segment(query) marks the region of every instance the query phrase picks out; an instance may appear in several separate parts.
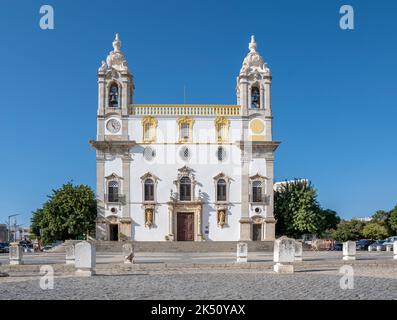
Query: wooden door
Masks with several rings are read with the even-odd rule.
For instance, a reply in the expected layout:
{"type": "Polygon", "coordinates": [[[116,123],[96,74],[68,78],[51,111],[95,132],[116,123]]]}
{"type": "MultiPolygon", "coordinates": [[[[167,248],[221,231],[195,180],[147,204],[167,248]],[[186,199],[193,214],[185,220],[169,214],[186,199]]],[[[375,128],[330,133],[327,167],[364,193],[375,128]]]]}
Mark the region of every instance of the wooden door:
{"type": "Polygon", "coordinates": [[[261,241],[262,228],[262,224],[253,224],[253,241],[261,241]]]}
{"type": "Polygon", "coordinates": [[[177,240],[180,241],[194,241],[194,214],[192,213],[178,213],[177,218],[177,240]]]}

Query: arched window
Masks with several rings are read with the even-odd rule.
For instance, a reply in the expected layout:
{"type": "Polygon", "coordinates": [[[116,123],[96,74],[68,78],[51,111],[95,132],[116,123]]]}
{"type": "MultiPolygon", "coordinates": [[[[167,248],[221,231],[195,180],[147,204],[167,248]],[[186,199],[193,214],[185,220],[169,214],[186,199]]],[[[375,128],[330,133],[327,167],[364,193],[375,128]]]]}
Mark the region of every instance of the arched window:
{"type": "Polygon", "coordinates": [[[181,201],[191,201],[191,181],[189,177],[182,177],[180,180],[179,192],[181,201]]]}
{"type": "Polygon", "coordinates": [[[217,182],[217,201],[227,201],[227,197],[226,194],[227,190],[226,189],[226,181],[223,179],[219,179],[217,182]]]}
{"type": "Polygon", "coordinates": [[[144,183],[144,200],[147,201],[154,201],[154,183],[152,179],[146,179],[144,183]]]}
{"type": "Polygon", "coordinates": [[[263,202],[262,191],[263,190],[262,183],[261,181],[254,181],[252,184],[252,202],[263,202]]]}
{"type": "Polygon", "coordinates": [[[116,83],[114,83],[110,86],[109,95],[109,107],[114,108],[118,108],[119,106],[119,89],[116,83]]]}
{"type": "Polygon", "coordinates": [[[110,181],[108,184],[108,202],[118,202],[119,200],[119,196],[118,198],[119,192],[119,185],[117,181],[110,181]]]}
{"type": "Polygon", "coordinates": [[[251,90],[251,108],[258,109],[260,108],[260,92],[258,87],[254,86],[251,90]]]}

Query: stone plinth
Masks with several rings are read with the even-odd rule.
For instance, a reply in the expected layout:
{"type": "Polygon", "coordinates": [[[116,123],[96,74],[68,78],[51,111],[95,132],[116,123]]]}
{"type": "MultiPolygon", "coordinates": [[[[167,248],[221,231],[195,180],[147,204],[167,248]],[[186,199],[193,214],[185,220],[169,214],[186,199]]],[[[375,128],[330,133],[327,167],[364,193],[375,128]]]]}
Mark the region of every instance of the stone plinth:
{"type": "Polygon", "coordinates": [[[343,243],[343,260],[354,260],[356,259],[355,254],[356,256],[356,242],[352,241],[348,241],[343,243]]]}
{"type": "Polygon", "coordinates": [[[66,262],[66,264],[75,264],[75,248],[73,244],[71,244],[66,246],[65,245],[66,262]]]}
{"type": "Polygon", "coordinates": [[[134,255],[134,251],[133,246],[131,243],[125,243],[127,244],[123,244],[122,249],[124,259],[124,263],[127,264],[133,264],[134,255]]]}
{"type": "Polygon", "coordinates": [[[397,241],[394,241],[393,243],[393,247],[394,259],[396,259],[397,261],[397,241]]]}
{"type": "Polygon", "coordinates": [[[248,252],[248,244],[243,242],[239,242],[238,244],[237,242],[237,261],[238,263],[242,263],[247,262],[248,252]]]}
{"type": "Polygon", "coordinates": [[[382,246],[380,245],[379,244],[376,248],[376,250],[380,252],[381,250],[382,252],[382,246]]]}
{"type": "Polygon", "coordinates": [[[9,259],[10,265],[18,265],[23,264],[23,252],[22,248],[18,242],[12,242],[9,247],[9,259]]]}
{"type": "Polygon", "coordinates": [[[274,241],[274,262],[277,262],[274,266],[274,271],[278,273],[293,273],[294,269],[292,264],[295,260],[295,240],[286,237],[282,237],[274,241]]]}
{"type": "Polygon", "coordinates": [[[91,276],[95,274],[96,258],[96,250],[95,245],[86,241],[75,244],[75,264],[76,270],[75,274],[79,276],[91,276]]]}
{"type": "Polygon", "coordinates": [[[386,251],[389,252],[391,252],[393,247],[392,245],[387,245],[386,247],[386,251]]]}
{"type": "Polygon", "coordinates": [[[298,241],[295,241],[295,253],[294,258],[295,256],[295,261],[302,261],[303,251],[303,246],[302,242],[298,241]]]}

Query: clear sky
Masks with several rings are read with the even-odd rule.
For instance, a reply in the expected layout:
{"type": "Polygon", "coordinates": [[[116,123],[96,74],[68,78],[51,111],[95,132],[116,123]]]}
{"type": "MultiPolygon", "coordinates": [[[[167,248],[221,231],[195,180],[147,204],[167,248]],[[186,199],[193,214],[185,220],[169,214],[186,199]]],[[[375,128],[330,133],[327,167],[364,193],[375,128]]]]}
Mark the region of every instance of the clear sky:
{"type": "Polygon", "coordinates": [[[273,72],[272,96],[274,119],[274,138],[283,142],[276,153],[275,176],[278,181],[295,177],[310,179],[317,189],[321,206],[336,210],[342,217],[369,216],[379,209],[390,210],[397,202],[396,124],[397,114],[397,2],[390,0],[334,0],[320,1],[316,0],[186,1],[56,1],[14,0],[1,4],[0,19],[1,51],[1,146],[0,223],[4,222],[9,214],[20,213],[19,223],[29,224],[31,212],[40,206],[51,191],[69,180],[95,186],[95,153],[88,143],[96,134],[97,83],[96,73],[101,61],[107,57],[115,33],[119,31],[122,45],[135,79],[136,91],[134,99],[135,103],[183,103],[183,86],[186,85],[187,103],[236,104],[235,81],[246,52],[251,33],[255,35],[260,52],[273,72]],[[355,11],[355,30],[340,30],[339,25],[339,8],[344,4],[351,4],[355,11]],[[39,29],[39,7],[44,4],[51,4],[55,11],[55,30],[39,29]]]}

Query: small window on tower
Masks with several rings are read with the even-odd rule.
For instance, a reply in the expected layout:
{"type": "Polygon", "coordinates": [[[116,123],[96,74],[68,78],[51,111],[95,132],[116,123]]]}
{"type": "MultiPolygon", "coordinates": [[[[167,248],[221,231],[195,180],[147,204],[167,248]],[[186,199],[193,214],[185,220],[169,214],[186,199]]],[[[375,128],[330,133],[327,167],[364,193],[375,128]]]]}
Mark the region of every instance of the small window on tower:
{"type": "Polygon", "coordinates": [[[119,90],[117,84],[113,83],[110,88],[109,95],[109,107],[114,108],[118,108],[119,106],[119,90]]]}
{"type": "Polygon", "coordinates": [[[255,86],[253,86],[251,92],[251,108],[258,109],[260,108],[260,95],[259,88],[255,86]]]}

